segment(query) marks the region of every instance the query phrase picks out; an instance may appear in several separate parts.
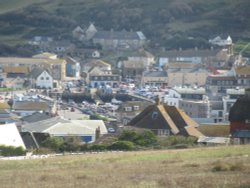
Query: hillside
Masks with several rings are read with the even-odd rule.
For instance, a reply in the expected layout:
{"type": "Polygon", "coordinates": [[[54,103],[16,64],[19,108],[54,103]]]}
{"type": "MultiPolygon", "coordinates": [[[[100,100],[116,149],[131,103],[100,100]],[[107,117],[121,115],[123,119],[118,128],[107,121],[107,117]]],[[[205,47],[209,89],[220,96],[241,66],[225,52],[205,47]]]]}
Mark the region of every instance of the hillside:
{"type": "Polygon", "coordinates": [[[90,22],[94,22],[97,27],[108,30],[112,29],[119,30],[125,29],[128,30],[142,30],[151,41],[151,46],[163,46],[167,48],[176,48],[180,46],[187,48],[193,45],[205,48],[209,37],[219,34],[230,35],[236,40],[239,38],[250,39],[250,24],[248,7],[250,7],[250,1],[246,0],[240,0],[236,1],[230,0],[205,1],[201,0],[154,0],[156,1],[146,0],[142,1],[138,0],[129,0],[125,1],[119,0],[74,0],[70,1],[62,0],[55,0],[51,1],[43,0],[38,0],[35,4],[30,0],[3,0],[0,4],[0,20],[1,26],[0,30],[1,42],[14,44],[25,41],[36,35],[43,35],[52,36],[60,39],[63,38],[70,39],[72,30],[78,25],[86,28],[90,22]],[[195,41],[190,40],[190,37],[195,37],[195,41]]]}
{"type": "Polygon", "coordinates": [[[232,146],[175,150],[160,150],[150,151],[130,152],[88,153],[81,155],[72,155],[38,159],[14,160],[0,160],[0,182],[3,187],[8,188],[18,187],[22,188],[67,187],[90,187],[101,188],[105,187],[114,188],[143,188],[147,187],[158,188],[174,187],[189,188],[207,187],[212,188],[224,187],[231,188],[246,188],[250,186],[250,181],[249,177],[250,171],[250,148],[248,144],[244,146],[232,146]]]}

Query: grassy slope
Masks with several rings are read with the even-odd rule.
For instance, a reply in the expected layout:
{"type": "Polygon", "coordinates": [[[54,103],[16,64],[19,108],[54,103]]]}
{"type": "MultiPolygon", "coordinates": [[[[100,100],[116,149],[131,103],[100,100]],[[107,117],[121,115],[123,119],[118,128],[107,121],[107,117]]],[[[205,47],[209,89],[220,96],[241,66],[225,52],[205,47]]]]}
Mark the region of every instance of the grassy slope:
{"type": "Polygon", "coordinates": [[[5,13],[11,11],[15,11],[19,9],[23,8],[31,4],[34,4],[34,2],[38,3],[47,1],[45,0],[35,0],[37,1],[31,0],[1,0],[0,3],[0,14],[5,13]]]}
{"type": "Polygon", "coordinates": [[[225,187],[229,188],[238,187],[250,187],[250,145],[246,146],[238,146],[226,147],[206,148],[183,150],[153,151],[132,152],[116,153],[88,154],[76,156],[69,156],[41,159],[18,161],[0,161],[0,183],[6,187],[35,188],[50,187],[93,187],[98,188],[107,187],[111,188],[124,187],[185,187],[225,187]],[[212,170],[216,167],[220,170],[220,166],[227,171],[218,170],[216,171],[212,170]]]}
{"type": "MultiPolygon", "coordinates": [[[[235,36],[249,38],[249,34],[248,29],[250,25],[247,20],[247,10],[241,11],[245,6],[250,5],[246,0],[235,1],[231,0],[203,1],[205,0],[155,0],[153,4],[151,0],[138,1],[140,0],[129,0],[125,1],[121,0],[73,0],[69,1],[63,0],[55,0],[51,1],[43,0],[38,0],[35,2],[49,12],[60,16],[63,18],[67,18],[77,22],[81,26],[88,25],[90,21],[94,21],[97,26],[107,29],[113,28],[116,29],[131,29],[144,31],[150,39],[161,36],[160,40],[179,33],[189,36],[193,36],[200,35],[206,38],[210,35],[219,34],[229,34],[234,33],[235,36]],[[237,21],[232,25],[229,23],[225,26],[226,28],[221,27],[221,23],[227,22],[236,13],[235,19],[244,20],[242,21],[246,26],[246,28],[242,29],[237,25],[237,21]],[[130,15],[134,13],[135,9],[139,9],[140,18],[131,22],[130,15]],[[169,13],[175,16],[169,22],[169,16],[165,17],[161,15],[170,14],[169,13]],[[237,17],[241,12],[245,12],[243,14],[237,17]],[[127,18],[129,21],[125,22],[127,18]]],[[[0,3],[0,14],[5,12],[18,10],[34,3],[32,0],[2,0],[0,3]]],[[[33,36],[37,29],[26,25],[20,25],[27,27],[26,31],[21,31],[20,34],[8,34],[11,36],[0,36],[0,40],[4,42],[15,41],[17,42],[28,36],[33,36]],[[12,35],[14,39],[10,39],[12,35]]],[[[38,34],[43,33],[44,29],[49,31],[52,27],[48,26],[47,28],[38,28],[38,34]]],[[[73,28],[65,28],[67,33],[71,33],[73,28]]],[[[6,21],[1,27],[10,27],[6,21]]]]}

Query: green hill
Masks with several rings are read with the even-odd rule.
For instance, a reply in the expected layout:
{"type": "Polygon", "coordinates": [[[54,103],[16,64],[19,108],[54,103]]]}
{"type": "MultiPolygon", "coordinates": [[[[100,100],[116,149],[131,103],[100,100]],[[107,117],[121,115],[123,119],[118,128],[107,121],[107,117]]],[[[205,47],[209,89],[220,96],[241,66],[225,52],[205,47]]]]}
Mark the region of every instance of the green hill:
{"type": "Polygon", "coordinates": [[[250,24],[248,7],[250,7],[250,1],[246,0],[218,0],[214,1],[194,0],[154,0],[156,1],[146,0],[142,1],[138,0],[73,0],[69,1],[63,0],[37,0],[36,2],[29,0],[4,0],[0,2],[0,21],[1,25],[0,32],[0,39],[2,43],[18,43],[26,40],[36,35],[44,35],[62,38],[70,38],[72,30],[78,25],[85,27],[91,22],[94,22],[97,27],[108,30],[112,29],[119,30],[125,29],[128,30],[142,30],[154,45],[164,46],[168,48],[175,48],[183,45],[189,47],[189,42],[194,42],[186,39],[192,37],[198,39],[195,45],[206,47],[206,42],[209,37],[219,34],[231,35],[235,39],[241,38],[246,39],[250,38],[250,31],[249,33],[250,24]]]}

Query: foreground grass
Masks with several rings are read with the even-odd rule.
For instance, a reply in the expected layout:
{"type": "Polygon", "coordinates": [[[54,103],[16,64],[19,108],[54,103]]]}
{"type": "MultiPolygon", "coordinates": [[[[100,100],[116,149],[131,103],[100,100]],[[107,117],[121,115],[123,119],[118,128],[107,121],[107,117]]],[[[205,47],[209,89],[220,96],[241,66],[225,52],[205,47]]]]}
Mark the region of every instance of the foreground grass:
{"type": "Polygon", "coordinates": [[[243,188],[250,187],[250,146],[231,146],[227,147],[204,148],[181,150],[147,151],[133,152],[110,153],[88,154],[73,156],[66,156],[43,159],[38,159],[19,161],[0,161],[0,183],[1,187],[45,188],[66,187],[94,187],[96,188],[109,187],[113,188],[128,187],[142,188],[147,187],[204,187],[239,187],[243,188]]]}

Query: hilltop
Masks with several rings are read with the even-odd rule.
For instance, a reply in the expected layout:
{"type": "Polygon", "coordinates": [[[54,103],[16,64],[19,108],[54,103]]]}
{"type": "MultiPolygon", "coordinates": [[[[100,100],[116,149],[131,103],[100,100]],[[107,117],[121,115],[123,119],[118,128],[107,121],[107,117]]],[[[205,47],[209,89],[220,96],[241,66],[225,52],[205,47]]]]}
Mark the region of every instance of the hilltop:
{"type": "Polygon", "coordinates": [[[106,30],[114,29],[115,30],[142,30],[151,41],[153,46],[163,46],[169,48],[176,48],[177,46],[188,45],[190,38],[195,38],[195,45],[206,48],[207,39],[215,35],[221,34],[230,35],[235,39],[241,38],[246,39],[250,38],[250,31],[249,33],[250,24],[248,7],[250,7],[250,1],[246,0],[233,1],[223,0],[212,1],[194,0],[154,0],[156,1],[146,0],[142,1],[138,0],[129,0],[125,1],[119,0],[74,0],[70,1],[62,0],[55,0],[51,1],[43,0],[34,1],[28,0],[16,0],[6,1],[0,2],[0,20],[1,24],[0,33],[2,43],[19,43],[38,35],[45,35],[54,37],[58,39],[64,38],[69,39],[71,36],[71,31],[79,24],[82,28],[87,27],[90,22],[94,22],[96,26],[106,30]]]}

